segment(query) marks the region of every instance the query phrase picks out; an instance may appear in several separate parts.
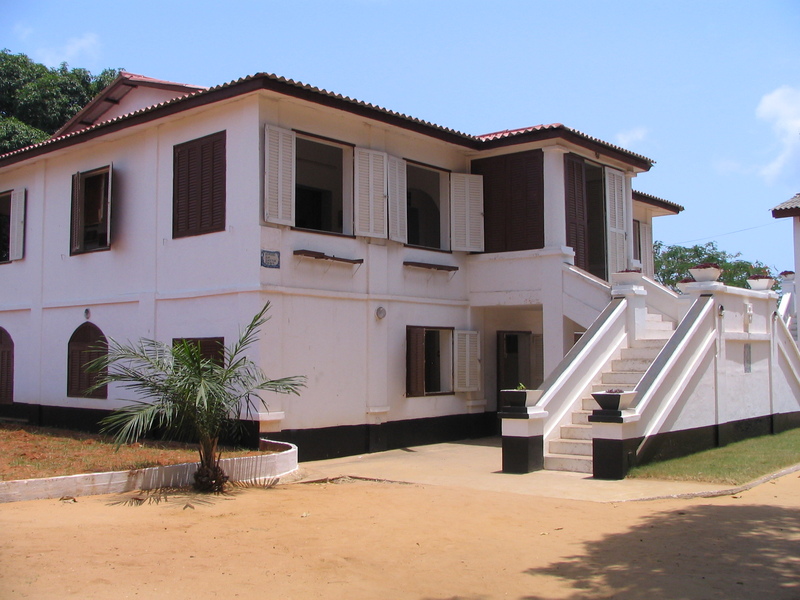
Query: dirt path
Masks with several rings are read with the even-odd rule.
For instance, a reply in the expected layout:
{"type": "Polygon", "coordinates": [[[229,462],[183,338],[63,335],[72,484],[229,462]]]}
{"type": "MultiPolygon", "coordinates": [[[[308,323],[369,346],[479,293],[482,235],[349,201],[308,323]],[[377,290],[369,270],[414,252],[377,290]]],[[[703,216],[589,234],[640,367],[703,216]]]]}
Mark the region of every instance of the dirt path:
{"type": "Polygon", "coordinates": [[[0,505],[0,598],[168,598],[173,600],[216,598],[476,599],[493,598],[538,599],[705,599],[800,598],[800,477],[795,473],[733,497],[606,504],[442,487],[355,481],[323,484],[290,484],[271,489],[241,489],[226,497],[169,496],[167,500],[134,505],[133,494],[79,498],[76,502],[45,500],[0,505]]]}

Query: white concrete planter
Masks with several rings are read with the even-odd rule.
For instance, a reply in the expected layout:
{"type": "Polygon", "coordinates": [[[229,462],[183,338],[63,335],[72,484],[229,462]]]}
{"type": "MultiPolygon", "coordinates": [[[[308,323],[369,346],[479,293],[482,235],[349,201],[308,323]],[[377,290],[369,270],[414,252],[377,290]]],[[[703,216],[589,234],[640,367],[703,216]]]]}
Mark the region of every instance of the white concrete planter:
{"type": "MultiPolygon", "coordinates": [[[[83,474],[60,477],[10,481],[0,481],[0,503],[27,500],[106,494],[171,487],[183,487],[191,484],[199,463],[184,463],[175,465],[104,473],[83,474]]],[[[222,459],[219,463],[232,482],[244,482],[263,485],[271,484],[298,469],[297,447],[288,443],[261,440],[261,448],[274,451],[270,454],[222,459]]]]}
{"type": "Polygon", "coordinates": [[[628,409],[632,403],[636,395],[636,391],[624,391],[622,392],[593,392],[592,395],[595,400],[603,410],[615,410],[619,411],[628,409]]]}
{"type": "Polygon", "coordinates": [[[721,269],[708,267],[709,268],[690,268],[689,271],[696,282],[708,282],[717,281],[722,273],[721,269]]]}
{"type": "Polygon", "coordinates": [[[641,285],[641,281],[644,275],[641,272],[627,271],[625,272],[616,272],[611,275],[611,281],[613,285],[641,285]]]}
{"type": "Polygon", "coordinates": [[[754,290],[761,291],[770,290],[773,286],[775,282],[773,278],[762,278],[758,279],[747,279],[747,283],[750,288],[754,290]]]}

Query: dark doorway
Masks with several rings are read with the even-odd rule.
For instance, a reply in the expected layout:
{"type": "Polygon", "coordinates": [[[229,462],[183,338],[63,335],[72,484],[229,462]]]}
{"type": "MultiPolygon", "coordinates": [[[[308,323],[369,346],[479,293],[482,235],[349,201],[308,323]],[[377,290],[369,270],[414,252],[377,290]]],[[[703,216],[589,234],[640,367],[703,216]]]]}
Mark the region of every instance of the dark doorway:
{"type": "MultiPolygon", "coordinates": [[[[521,384],[528,389],[536,389],[543,381],[543,354],[542,335],[524,331],[497,331],[497,389],[515,389],[521,384]]],[[[500,397],[498,392],[498,403],[500,397]]]]}

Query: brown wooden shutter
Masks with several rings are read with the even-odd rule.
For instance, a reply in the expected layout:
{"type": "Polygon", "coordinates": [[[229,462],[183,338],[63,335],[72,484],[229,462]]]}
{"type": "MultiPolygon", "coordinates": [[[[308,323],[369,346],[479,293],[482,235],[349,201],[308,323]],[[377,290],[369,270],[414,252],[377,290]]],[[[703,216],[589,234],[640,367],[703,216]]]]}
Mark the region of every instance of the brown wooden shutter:
{"type": "Polygon", "coordinates": [[[425,329],[421,327],[407,326],[407,343],[406,396],[410,397],[421,396],[425,395],[425,329]]]}
{"type": "Polygon", "coordinates": [[[508,176],[510,183],[510,200],[511,218],[507,219],[508,251],[544,248],[544,221],[543,152],[539,150],[519,154],[509,157],[508,176]]]}
{"type": "Polygon", "coordinates": [[[221,231],[225,230],[226,214],[226,133],[224,131],[175,146],[173,152],[173,237],[177,238],[221,231]]]}
{"type": "Polygon", "coordinates": [[[201,357],[220,365],[224,363],[224,337],[210,337],[206,338],[173,338],[173,346],[182,343],[194,344],[199,345],[201,357]]]}
{"type": "Polygon", "coordinates": [[[82,181],[80,172],[72,175],[71,210],[71,222],[70,253],[72,254],[81,251],[83,244],[83,232],[84,226],[81,184],[82,181]]]}
{"type": "Polygon", "coordinates": [[[544,209],[543,152],[539,150],[531,151],[473,161],[472,172],[482,174],[484,178],[484,207],[485,241],[486,252],[501,252],[543,248],[544,244],[544,209]]]}
{"type": "Polygon", "coordinates": [[[589,267],[588,244],[588,219],[585,183],[585,168],[583,159],[574,155],[566,154],[565,159],[565,200],[567,245],[573,248],[575,252],[575,266],[588,271],[589,267]]]}
{"type": "Polygon", "coordinates": [[[4,329],[0,328],[0,404],[9,404],[13,402],[13,387],[14,365],[14,348],[13,341],[10,336],[4,329]]]}
{"type": "Polygon", "coordinates": [[[99,328],[90,323],[83,323],[73,334],[68,344],[67,395],[73,397],[103,399],[107,398],[107,386],[103,386],[89,393],[88,389],[96,384],[99,379],[104,376],[104,372],[91,373],[87,372],[85,367],[87,363],[103,356],[106,351],[102,349],[106,344],[106,339],[99,328]]]}
{"type": "Polygon", "coordinates": [[[510,183],[505,175],[506,157],[494,157],[492,158],[473,161],[471,168],[472,173],[481,174],[484,178],[484,204],[485,250],[490,253],[507,251],[506,223],[510,216],[510,196],[509,187],[510,183]]]}

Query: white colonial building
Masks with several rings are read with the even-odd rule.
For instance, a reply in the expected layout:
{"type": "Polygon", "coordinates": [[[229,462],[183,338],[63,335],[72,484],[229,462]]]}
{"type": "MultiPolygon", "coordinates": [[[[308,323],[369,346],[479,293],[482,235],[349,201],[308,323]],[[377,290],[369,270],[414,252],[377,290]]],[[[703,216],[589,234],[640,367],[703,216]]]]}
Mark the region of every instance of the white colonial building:
{"type": "MultiPolygon", "coordinates": [[[[689,302],[653,283],[652,218],[681,211],[678,205],[632,190],[632,179],[650,169],[653,161],[557,123],[475,137],[283,78],[263,73],[208,89],[123,74],[50,140],[0,157],[0,415],[46,424],[88,426],[132,398],[116,386],[86,394],[90,378],[81,367],[103,339],[195,339],[210,349],[237,339],[240,328],[268,301],[271,318],[251,356],[271,376],[306,375],[309,383],[300,397],[270,396],[252,428],[298,444],[303,459],[350,454],[497,432],[499,390],[523,384],[532,390],[565,370],[564,356],[621,293],[673,328],[688,311],[689,302]],[[640,284],[614,292],[609,282],[615,272],[641,269],[640,284]]],[[[588,412],[578,405],[590,382],[570,395],[545,441],[557,440],[567,414],[588,412]]],[[[776,295],[762,292],[768,318],[776,295]]],[[[631,333],[611,353],[637,344],[631,333]]],[[[583,421],[582,441],[591,445],[591,427],[583,421]]],[[[607,355],[594,378],[616,357],[607,355]]],[[[774,414],[769,408],[743,420],[774,414]]]]}

